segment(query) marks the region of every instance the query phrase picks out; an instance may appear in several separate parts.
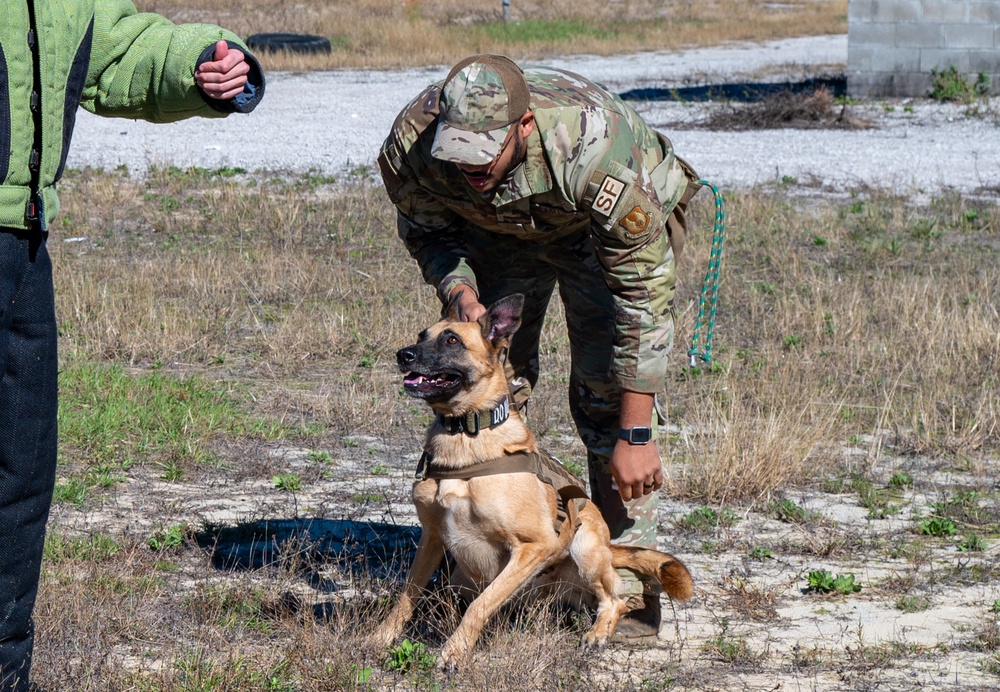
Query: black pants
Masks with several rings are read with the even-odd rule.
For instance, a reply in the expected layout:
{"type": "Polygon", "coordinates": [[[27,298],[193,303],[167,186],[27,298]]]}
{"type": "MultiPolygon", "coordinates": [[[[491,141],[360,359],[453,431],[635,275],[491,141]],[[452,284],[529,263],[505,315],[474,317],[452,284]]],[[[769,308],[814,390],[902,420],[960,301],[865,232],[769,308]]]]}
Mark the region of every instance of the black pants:
{"type": "Polygon", "coordinates": [[[51,266],[43,233],[0,228],[0,692],[27,691],[34,637],[32,613],[37,594],[46,523],[51,502],[56,467],[57,421],[57,336],[51,266]]]}

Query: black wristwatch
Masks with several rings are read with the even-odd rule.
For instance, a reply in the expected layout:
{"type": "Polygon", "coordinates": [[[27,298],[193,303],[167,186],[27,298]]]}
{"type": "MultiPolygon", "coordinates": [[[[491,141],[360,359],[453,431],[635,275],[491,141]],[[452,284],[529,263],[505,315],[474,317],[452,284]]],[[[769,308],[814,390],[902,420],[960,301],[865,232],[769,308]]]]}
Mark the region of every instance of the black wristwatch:
{"type": "Polygon", "coordinates": [[[650,427],[633,427],[631,428],[619,428],[618,435],[619,438],[625,440],[632,445],[646,445],[652,440],[652,431],[650,427]]]}

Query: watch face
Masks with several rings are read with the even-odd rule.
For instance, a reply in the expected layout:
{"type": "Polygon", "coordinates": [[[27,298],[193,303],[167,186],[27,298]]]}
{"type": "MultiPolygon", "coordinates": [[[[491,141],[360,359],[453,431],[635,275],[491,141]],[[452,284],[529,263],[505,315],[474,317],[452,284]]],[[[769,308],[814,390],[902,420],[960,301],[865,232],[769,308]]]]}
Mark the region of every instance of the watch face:
{"type": "Polygon", "coordinates": [[[646,444],[651,441],[652,435],[652,430],[648,427],[635,427],[626,429],[620,429],[619,433],[619,437],[634,445],[638,444],[641,445],[646,444]]]}
{"type": "Polygon", "coordinates": [[[631,442],[634,444],[644,444],[649,442],[651,438],[651,430],[648,428],[633,428],[630,432],[631,442]]]}

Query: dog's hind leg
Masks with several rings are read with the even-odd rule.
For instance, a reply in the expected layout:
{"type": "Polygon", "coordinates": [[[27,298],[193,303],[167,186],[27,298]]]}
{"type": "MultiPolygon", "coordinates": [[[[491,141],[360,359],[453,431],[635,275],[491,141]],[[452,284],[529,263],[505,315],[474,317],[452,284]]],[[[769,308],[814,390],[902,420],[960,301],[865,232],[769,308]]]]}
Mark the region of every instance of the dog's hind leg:
{"type": "Polygon", "coordinates": [[[406,623],[412,615],[417,600],[444,556],[444,547],[439,534],[424,527],[416,553],[397,603],[389,615],[376,630],[373,636],[375,641],[388,647],[401,634],[406,623]]]}
{"type": "Polygon", "coordinates": [[[500,573],[469,606],[459,626],[446,643],[442,651],[439,667],[452,671],[467,655],[474,645],[490,616],[520,588],[541,571],[553,559],[559,555],[559,546],[556,538],[553,534],[553,543],[532,543],[520,544],[514,547],[509,561],[500,573]]]}
{"type": "Polygon", "coordinates": [[[604,648],[627,606],[620,596],[622,588],[621,578],[612,565],[612,553],[608,544],[609,536],[606,524],[598,517],[589,517],[584,513],[583,520],[574,537],[570,549],[570,555],[586,588],[592,592],[597,602],[597,610],[594,625],[582,638],[581,645],[587,650],[604,648]]]}

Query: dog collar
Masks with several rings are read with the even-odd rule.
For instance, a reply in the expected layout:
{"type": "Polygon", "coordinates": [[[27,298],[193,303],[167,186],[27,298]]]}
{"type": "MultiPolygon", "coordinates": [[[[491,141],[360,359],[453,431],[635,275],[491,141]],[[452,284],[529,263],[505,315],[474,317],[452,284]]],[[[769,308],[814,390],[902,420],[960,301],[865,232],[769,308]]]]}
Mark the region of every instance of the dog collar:
{"type": "Polygon", "coordinates": [[[495,408],[473,411],[468,413],[463,416],[451,417],[439,415],[438,419],[443,426],[448,429],[451,434],[465,433],[473,436],[478,434],[483,428],[494,428],[506,421],[509,417],[509,401],[506,394],[495,408]]]}

